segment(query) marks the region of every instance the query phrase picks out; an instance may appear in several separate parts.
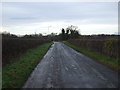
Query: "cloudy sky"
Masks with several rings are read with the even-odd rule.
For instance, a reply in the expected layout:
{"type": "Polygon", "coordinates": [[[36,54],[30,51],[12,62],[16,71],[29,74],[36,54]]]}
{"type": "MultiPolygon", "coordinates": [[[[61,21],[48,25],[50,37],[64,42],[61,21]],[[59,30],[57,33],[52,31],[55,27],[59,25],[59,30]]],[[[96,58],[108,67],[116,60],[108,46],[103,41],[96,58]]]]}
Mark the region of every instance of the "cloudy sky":
{"type": "Polygon", "coordinates": [[[0,5],[2,5],[2,25],[0,27],[2,31],[7,31],[14,34],[19,34],[23,35],[26,34],[39,33],[46,34],[54,32],[55,33],[59,33],[61,32],[61,28],[66,28],[70,25],[73,25],[78,26],[82,35],[84,34],[88,35],[89,34],[114,34],[118,32],[118,3],[116,2],[8,2],[3,2],[5,3],[1,3],[0,5]]]}

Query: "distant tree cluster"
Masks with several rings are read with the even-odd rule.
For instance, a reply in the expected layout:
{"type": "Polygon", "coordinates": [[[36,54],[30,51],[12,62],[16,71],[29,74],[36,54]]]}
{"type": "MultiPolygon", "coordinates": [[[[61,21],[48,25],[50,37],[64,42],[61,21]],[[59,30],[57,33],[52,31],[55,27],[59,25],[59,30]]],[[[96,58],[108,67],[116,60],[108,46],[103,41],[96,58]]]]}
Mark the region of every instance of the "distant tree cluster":
{"type": "Polygon", "coordinates": [[[76,26],[70,25],[72,26],[68,26],[65,30],[64,28],[61,29],[61,33],[59,34],[52,32],[52,33],[47,35],[43,35],[40,33],[29,34],[28,36],[28,34],[24,35],[18,35],[12,34],[8,32],[6,32],[6,31],[1,33],[0,31],[0,35],[2,35],[2,39],[10,38],[8,39],[14,38],[18,38],[33,39],[48,39],[52,41],[58,41],[63,40],[74,39],[78,38],[83,39],[105,39],[111,37],[120,37],[120,35],[112,34],[99,34],[85,35],[81,35],[79,31],[79,28],[76,26]]]}
{"type": "Polygon", "coordinates": [[[43,35],[41,33],[37,34],[36,33],[34,34],[26,35],[28,34],[21,36],[20,36],[13,34],[10,33],[5,31],[5,32],[0,33],[2,34],[2,38],[42,38],[43,35]]]}
{"type": "Polygon", "coordinates": [[[77,26],[76,26],[70,25],[72,26],[68,26],[65,31],[64,27],[63,29],[62,27],[62,34],[61,32],[62,40],[72,39],[71,38],[73,39],[76,38],[79,38],[80,35],[78,30],[79,30],[77,26]]]}
{"type": "Polygon", "coordinates": [[[11,33],[4,31],[6,32],[2,32],[2,38],[17,38],[17,36],[13,34],[9,34],[11,33]]]}
{"type": "Polygon", "coordinates": [[[40,33],[39,34],[35,34],[27,35],[27,34],[22,37],[23,38],[42,38],[43,35],[40,33]]]}

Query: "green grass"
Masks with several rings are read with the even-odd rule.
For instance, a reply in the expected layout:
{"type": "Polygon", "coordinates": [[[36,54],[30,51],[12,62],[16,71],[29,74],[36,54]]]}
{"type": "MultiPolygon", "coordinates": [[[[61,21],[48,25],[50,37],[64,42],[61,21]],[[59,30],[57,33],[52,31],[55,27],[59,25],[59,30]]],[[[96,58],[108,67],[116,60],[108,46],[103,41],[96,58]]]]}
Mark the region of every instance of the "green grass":
{"type": "Polygon", "coordinates": [[[44,55],[47,51],[48,49],[52,44],[52,42],[50,43],[43,44],[37,47],[38,48],[30,49],[19,58],[19,60],[15,60],[17,61],[12,64],[10,64],[6,66],[3,68],[2,79],[3,79],[2,82],[2,87],[5,88],[20,88],[24,85],[25,81],[26,81],[33,70],[40,61],[44,55]]]}
{"type": "Polygon", "coordinates": [[[96,52],[91,51],[81,48],[69,43],[70,42],[64,41],[63,42],[63,43],[69,46],[77,51],[82,53],[94,59],[95,60],[96,60],[101,63],[111,68],[116,71],[120,71],[120,66],[118,69],[118,60],[117,60],[113,58],[108,57],[96,52]]]}

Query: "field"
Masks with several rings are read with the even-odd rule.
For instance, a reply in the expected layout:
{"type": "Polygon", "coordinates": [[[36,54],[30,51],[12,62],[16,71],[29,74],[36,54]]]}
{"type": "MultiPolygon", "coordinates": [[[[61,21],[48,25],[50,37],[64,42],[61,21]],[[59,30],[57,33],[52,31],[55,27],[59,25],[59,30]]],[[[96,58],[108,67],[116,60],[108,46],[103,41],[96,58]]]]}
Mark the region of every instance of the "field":
{"type": "Polygon", "coordinates": [[[15,58],[19,58],[21,54],[25,52],[29,49],[31,49],[36,47],[40,45],[45,43],[50,42],[50,40],[38,39],[32,39],[18,38],[3,38],[2,41],[2,63],[4,67],[5,65],[11,63],[15,61],[15,58]]]}
{"type": "Polygon", "coordinates": [[[119,57],[118,48],[119,50],[118,46],[120,42],[120,39],[116,38],[111,38],[101,39],[97,39],[93,38],[95,39],[69,39],[68,42],[81,48],[84,48],[88,50],[100,53],[103,55],[113,58],[115,58],[117,61],[119,57]]]}

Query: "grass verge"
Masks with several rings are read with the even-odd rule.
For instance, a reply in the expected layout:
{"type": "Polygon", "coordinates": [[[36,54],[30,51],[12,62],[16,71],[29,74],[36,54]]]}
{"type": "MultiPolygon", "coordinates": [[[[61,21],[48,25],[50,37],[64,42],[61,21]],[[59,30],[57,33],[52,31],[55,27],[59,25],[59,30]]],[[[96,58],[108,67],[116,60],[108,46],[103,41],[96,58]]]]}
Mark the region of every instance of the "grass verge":
{"type": "Polygon", "coordinates": [[[41,58],[42,60],[42,58],[47,51],[48,49],[52,44],[52,42],[50,43],[43,44],[37,47],[38,48],[30,49],[19,58],[19,60],[16,60],[16,62],[12,64],[10,64],[4,67],[2,71],[3,71],[2,74],[2,88],[20,88],[24,85],[25,81],[26,81],[33,70],[40,61],[41,58]]]}
{"type": "Polygon", "coordinates": [[[63,43],[69,46],[77,51],[82,53],[94,59],[95,60],[96,60],[101,63],[107,66],[116,71],[119,71],[120,73],[120,67],[118,67],[118,60],[117,60],[113,58],[112,58],[102,55],[99,53],[91,51],[81,48],[69,43],[70,42],[64,41],[63,42],[63,43]]]}

